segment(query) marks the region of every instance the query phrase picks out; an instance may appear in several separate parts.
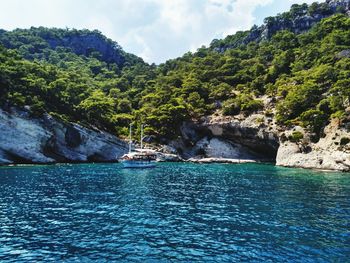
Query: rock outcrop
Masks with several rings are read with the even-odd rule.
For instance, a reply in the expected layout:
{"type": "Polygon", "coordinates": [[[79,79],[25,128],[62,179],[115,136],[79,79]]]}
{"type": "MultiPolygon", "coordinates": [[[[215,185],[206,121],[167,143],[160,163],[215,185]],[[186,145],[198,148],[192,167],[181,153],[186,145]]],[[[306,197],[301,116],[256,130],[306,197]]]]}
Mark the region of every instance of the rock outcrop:
{"type": "Polygon", "coordinates": [[[269,17],[264,20],[264,24],[260,26],[255,26],[249,31],[244,32],[238,37],[229,36],[223,41],[214,40],[211,44],[211,48],[219,52],[223,52],[228,49],[235,48],[241,45],[245,45],[251,42],[258,42],[269,39],[279,31],[283,30],[287,30],[292,32],[298,34],[308,31],[310,28],[323,19],[337,13],[344,13],[350,15],[350,0],[327,0],[323,3],[315,3],[309,6],[305,4],[303,5],[297,5],[288,12],[273,17],[269,17]]]}
{"type": "MultiPolygon", "coordinates": [[[[302,127],[296,127],[291,130],[282,129],[275,124],[273,119],[262,114],[253,114],[247,117],[240,115],[233,117],[210,116],[197,123],[184,123],[181,129],[181,137],[170,142],[159,151],[157,155],[159,161],[188,161],[204,163],[216,162],[235,163],[260,162],[275,162],[279,166],[307,168],[329,170],[350,171],[350,123],[340,123],[334,119],[324,130],[324,136],[316,143],[311,143],[307,133],[302,127]],[[296,131],[306,135],[302,139],[295,141],[288,139],[296,131]]],[[[108,162],[115,161],[129,149],[127,143],[106,132],[88,129],[77,124],[61,122],[46,114],[41,118],[32,118],[27,111],[21,111],[12,108],[8,111],[0,110],[0,164],[35,163],[78,162],[108,162]]]]}
{"type": "Polygon", "coordinates": [[[185,160],[183,159],[178,155],[176,154],[165,153],[161,152],[157,152],[157,161],[162,162],[181,162],[185,160]]]}
{"type": "Polygon", "coordinates": [[[262,114],[254,114],[248,117],[241,116],[235,117],[218,117],[212,116],[205,119],[198,123],[184,123],[181,129],[182,134],[181,138],[170,142],[169,146],[176,151],[185,159],[201,159],[203,158],[241,160],[268,161],[274,161],[276,156],[279,145],[279,140],[276,132],[272,127],[267,125],[269,119],[265,119],[262,114]]]}
{"type": "Polygon", "coordinates": [[[247,117],[240,115],[234,117],[210,116],[198,123],[184,123],[181,129],[182,133],[181,138],[170,142],[167,148],[168,152],[180,154],[185,160],[202,163],[218,162],[231,163],[262,162],[275,162],[278,166],[295,167],[328,170],[350,171],[350,122],[340,124],[338,120],[333,120],[324,130],[324,136],[316,143],[311,142],[310,135],[306,130],[299,126],[289,129],[277,126],[273,119],[262,114],[253,114],[247,117]],[[303,134],[303,138],[296,140],[291,139],[291,135],[295,132],[303,134]]]}
{"type": "Polygon", "coordinates": [[[52,49],[54,49],[57,47],[62,47],[71,49],[75,54],[89,56],[93,52],[97,52],[101,55],[101,60],[105,61],[108,63],[116,63],[117,65],[122,67],[125,61],[121,47],[117,43],[110,40],[103,36],[100,32],[96,31],[88,31],[80,34],[78,30],[76,34],[67,34],[62,38],[51,36],[44,38],[52,49]]]}
{"type": "Polygon", "coordinates": [[[136,62],[143,63],[142,59],[134,55],[127,53],[120,47],[118,43],[109,39],[97,30],[92,31],[88,30],[65,29],[38,27],[32,27],[29,29],[17,29],[10,31],[0,30],[0,44],[10,49],[21,49],[25,50],[29,48],[28,52],[21,53],[25,58],[30,60],[37,59],[38,57],[47,59],[45,56],[47,55],[45,49],[49,48],[53,50],[58,49],[64,49],[78,55],[88,56],[93,56],[104,62],[116,64],[119,68],[123,68],[127,64],[132,64],[136,62]]]}
{"type": "Polygon", "coordinates": [[[128,147],[126,143],[112,135],[105,132],[88,129],[76,124],[60,122],[49,115],[45,115],[41,118],[31,118],[27,112],[14,109],[7,111],[0,109],[0,164],[25,163],[45,163],[68,162],[102,162],[115,161],[122,155],[127,152],[128,147]]]}
{"type": "Polygon", "coordinates": [[[333,120],[324,130],[325,136],[316,143],[311,143],[307,140],[301,140],[298,142],[294,142],[286,141],[280,144],[276,159],[276,164],[281,166],[294,167],[309,168],[327,170],[350,171],[350,125],[341,126],[337,120],[333,120]]]}

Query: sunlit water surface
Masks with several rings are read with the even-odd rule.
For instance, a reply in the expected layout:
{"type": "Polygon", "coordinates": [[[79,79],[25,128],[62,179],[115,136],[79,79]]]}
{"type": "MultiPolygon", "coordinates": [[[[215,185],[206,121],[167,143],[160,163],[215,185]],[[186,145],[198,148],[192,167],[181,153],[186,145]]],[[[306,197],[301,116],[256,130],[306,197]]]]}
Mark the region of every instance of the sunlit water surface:
{"type": "Polygon", "coordinates": [[[328,173],[297,169],[278,168],[271,165],[236,165],[214,164],[204,165],[184,163],[161,163],[156,169],[138,170],[124,169],[118,164],[53,165],[45,166],[0,167],[0,261],[27,262],[47,261],[146,262],[238,262],[242,261],[257,262],[350,262],[350,173],[328,173]]]}

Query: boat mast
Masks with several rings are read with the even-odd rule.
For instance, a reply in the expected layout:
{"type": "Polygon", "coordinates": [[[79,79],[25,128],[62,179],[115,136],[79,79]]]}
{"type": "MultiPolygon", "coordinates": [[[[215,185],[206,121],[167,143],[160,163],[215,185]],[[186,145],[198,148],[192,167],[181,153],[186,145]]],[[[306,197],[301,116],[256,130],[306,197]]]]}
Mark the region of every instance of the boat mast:
{"type": "Polygon", "coordinates": [[[129,153],[131,153],[132,147],[132,124],[130,124],[129,131],[129,153]]]}
{"type": "Polygon", "coordinates": [[[141,131],[140,144],[142,145],[140,145],[142,150],[143,146],[143,124],[141,124],[141,131]]]}

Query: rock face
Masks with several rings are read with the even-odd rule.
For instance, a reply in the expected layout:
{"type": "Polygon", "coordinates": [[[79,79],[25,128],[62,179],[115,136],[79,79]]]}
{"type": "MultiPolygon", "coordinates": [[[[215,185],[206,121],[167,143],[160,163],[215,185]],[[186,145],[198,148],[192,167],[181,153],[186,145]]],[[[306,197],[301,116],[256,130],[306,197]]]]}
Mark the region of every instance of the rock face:
{"type": "Polygon", "coordinates": [[[119,66],[123,65],[125,61],[124,57],[121,53],[121,48],[116,43],[112,41],[107,39],[101,34],[98,32],[90,31],[83,34],[71,34],[66,36],[62,38],[58,38],[50,37],[46,39],[51,48],[61,47],[70,48],[75,54],[89,56],[91,52],[98,51],[101,55],[101,59],[109,63],[115,63],[119,66]]]}
{"type": "Polygon", "coordinates": [[[176,154],[171,154],[167,153],[157,152],[157,161],[162,162],[180,162],[185,160],[183,159],[178,155],[176,154]]]}
{"type": "MultiPolygon", "coordinates": [[[[39,54],[45,53],[43,49],[49,47],[52,49],[61,48],[67,49],[78,55],[88,56],[93,55],[104,62],[117,64],[119,68],[123,67],[127,59],[127,55],[117,43],[107,38],[100,32],[96,30],[92,31],[88,30],[62,29],[49,29],[42,27],[37,28],[33,27],[29,29],[18,29],[11,31],[0,30],[0,43],[7,48],[13,49],[18,49],[22,46],[28,43],[33,43],[33,45],[40,40],[40,45],[36,45],[33,52],[37,52],[39,54]],[[19,31],[23,31],[19,38],[15,33],[19,31]],[[17,41],[14,40],[18,37],[17,41]],[[35,43],[33,42],[35,38],[35,43]]],[[[142,61],[141,59],[136,57],[133,58],[142,61]]],[[[27,59],[33,59],[30,55],[27,59]]]]}
{"type": "Polygon", "coordinates": [[[296,143],[285,141],[279,148],[276,159],[276,164],[281,166],[309,168],[331,170],[350,171],[350,135],[349,131],[350,125],[346,125],[342,127],[335,120],[325,128],[325,137],[320,139],[317,143],[308,143],[306,149],[304,141],[296,143]]]}
{"type": "Polygon", "coordinates": [[[76,124],[66,123],[61,122],[47,115],[39,119],[34,119],[29,117],[27,112],[23,112],[13,109],[9,112],[0,109],[0,164],[25,163],[44,163],[67,162],[100,162],[115,161],[122,155],[127,152],[127,144],[114,136],[104,132],[91,130],[76,124]]]}
{"type": "MultiPolygon", "coordinates": [[[[326,127],[324,131],[325,136],[316,143],[311,143],[307,136],[300,141],[292,142],[286,138],[295,131],[307,134],[301,127],[296,127],[292,130],[282,130],[269,118],[261,114],[254,114],[249,116],[223,117],[210,116],[198,123],[184,123],[181,129],[182,135],[179,139],[170,142],[158,155],[159,161],[182,161],[187,160],[195,162],[219,162],[240,163],[262,161],[276,162],[279,166],[309,168],[328,170],[350,171],[350,122],[340,124],[335,120],[326,127]]],[[[6,111],[0,109],[0,164],[31,163],[82,162],[104,162],[115,161],[122,155],[128,151],[127,143],[110,134],[85,128],[76,124],[61,122],[48,115],[37,119],[30,117],[27,112],[14,109],[6,111]]]]}
{"type": "Polygon", "coordinates": [[[262,114],[253,114],[247,117],[242,116],[230,117],[214,116],[208,117],[200,123],[184,123],[181,129],[182,134],[181,138],[170,142],[167,148],[168,152],[180,154],[185,160],[202,163],[211,162],[240,163],[262,161],[275,162],[278,166],[295,167],[328,170],[350,171],[350,122],[340,124],[336,119],[324,129],[325,136],[316,143],[311,143],[310,136],[302,127],[297,126],[290,130],[277,126],[273,119],[262,114]],[[296,131],[304,134],[304,139],[294,142],[287,138],[296,131]]]}
{"type": "Polygon", "coordinates": [[[205,156],[211,158],[215,158],[238,159],[253,159],[255,158],[254,154],[250,153],[248,149],[241,145],[223,139],[219,137],[215,137],[210,139],[207,136],[196,143],[194,150],[197,152],[202,150],[205,156]]]}
{"type": "Polygon", "coordinates": [[[244,119],[234,118],[221,118],[209,117],[205,120],[199,123],[184,123],[181,129],[182,134],[181,138],[169,143],[172,149],[176,149],[179,154],[185,159],[217,158],[226,159],[248,160],[267,161],[274,161],[276,156],[279,145],[279,140],[275,132],[271,127],[261,123],[262,115],[258,114],[254,114],[244,119]]]}

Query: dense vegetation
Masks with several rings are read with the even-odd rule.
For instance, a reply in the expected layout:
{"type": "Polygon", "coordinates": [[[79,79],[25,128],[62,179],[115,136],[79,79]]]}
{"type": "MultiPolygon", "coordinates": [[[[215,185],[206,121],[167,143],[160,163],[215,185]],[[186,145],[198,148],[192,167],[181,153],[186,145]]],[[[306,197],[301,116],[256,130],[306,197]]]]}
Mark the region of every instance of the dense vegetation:
{"type": "MultiPolygon", "coordinates": [[[[116,43],[103,37],[99,32],[37,28],[0,33],[0,103],[2,107],[29,105],[33,115],[39,115],[46,112],[65,120],[72,121],[110,131],[119,135],[126,135],[128,124],[132,121],[148,123],[148,133],[159,139],[163,137],[171,138],[177,136],[181,123],[186,120],[197,119],[217,111],[227,115],[245,114],[260,111],[268,115],[273,114],[280,125],[302,125],[318,136],[331,118],[346,119],[350,93],[350,59],[347,51],[350,47],[350,18],[342,14],[337,14],[323,20],[306,33],[297,35],[287,30],[280,31],[267,40],[238,45],[221,53],[212,48],[199,48],[194,54],[188,53],[179,58],[168,61],[158,66],[146,64],[140,59],[123,51],[116,43]],[[110,44],[115,60],[105,55],[106,50],[95,49],[100,45],[83,48],[68,44],[73,42],[68,40],[73,35],[79,37],[88,35],[110,44]],[[267,108],[263,101],[268,96],[274,105],[267,108]]],[[[226,38],[230,43],[242,33],[226,38]]]]}
{"type": "Polygon", "coordinates": [[[14,105],[19,106],[29,105],[32,113],[36,116],[46,112],[68,121],[76,121],[88,126],[93,126],[120,134],[127,133],[124,129],[132,119],[132,110],[137,108],[141,90],[143,90],[146,82],[156,77],[154,70],[155,66],[146,64],[140,58],[125,52],[113,41],[106,39],[99,31],[50,29],[40,27],[27,30],[18,30],[0,33],[0,42],[7,47],[0,46],[0,103],[4,106],[14,105]],[[77,42],[81,44],[73,46],[68,42],[66,47],[64,41],[73,36],[78,37],[77,42]],[[92,41],[100,42],[95,46],[107,45],[101,52],[89,47],[92,41]],[[51,39],[60,44],[54,48],[49,45],[51,39]],[[106,48],[110,56],[105,58],[106,48]],[[113,62],[110,57],[115,58],[113,62]]]}
{"type": "Polygon", "coordinates": [[[296,33],[309,30],[310,25],[320,21],[323,18],[330,16],[337,13],[346,13],[346,3],[331,4],[324,2],[319,3],[315,2],[310,5],[305,3],[300,5],[296,4],[292,5],[290,10],[272,17],[265,17],[263,25],[259,26],[254,25],[250,30],[238,32],[234,35],[230,35],[225,38],[220,40],[214,39],[210,45],[210,49],[221,50],[225,50],[229,48],[233,48],[254,41],[258,41],[271,38],[277,31],[286,30],[296,33]]]}

